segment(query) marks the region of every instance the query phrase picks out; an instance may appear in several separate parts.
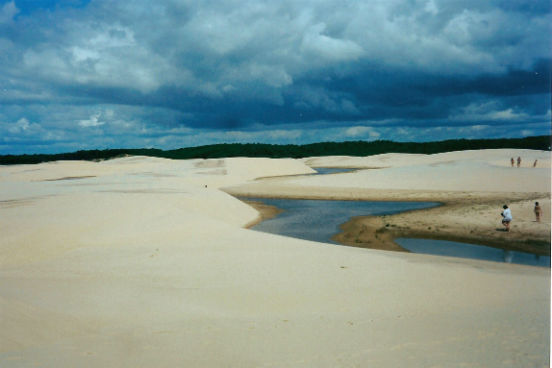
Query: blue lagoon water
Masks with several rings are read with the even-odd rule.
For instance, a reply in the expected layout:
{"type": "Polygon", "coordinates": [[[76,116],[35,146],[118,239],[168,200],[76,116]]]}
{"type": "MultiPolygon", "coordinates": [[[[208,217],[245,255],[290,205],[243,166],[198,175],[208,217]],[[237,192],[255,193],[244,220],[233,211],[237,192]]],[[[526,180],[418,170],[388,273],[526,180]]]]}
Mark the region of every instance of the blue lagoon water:
{"type": "Polygon", "coordinates": [[[340,173],[351,172],[356,170],[357,169],[349,168],[338,168],[318,167],[313,167],[313,169],[318,173],[314,174],[322,175],[340,173]]]}
{"type": "Polygon", "coordinates": [[[412,252],[437,255],[485,260],[492,261],[539,266],[550,267],[551,261],[550,256],[541,256],[524,252],[506,250],[480,245],[441,240],[406,238],[398,238],[394,241],[404,248],[412,252]]]}
{"type": "MultiPolygon", "coordinates": [[[[438,202],[401,202],[314,200],[284,199],[250,198],[242,198],[249,200],[258,201],[285,210],[275,217],[261,222],[252,228],[255,230],[320,242],[339,244],[331,240],[332,236],[340,232],[339,226],[356,216],[379,215],[388,215],[406,211],[428,208],[438,206],[438,202]]],[[[394,240],[404,248],[412,252],[475,259],[550,267],[550,256],[538,256],[524,252],[508,251],[496,248],[479,245],[462,243],[440,240],[404,238],[399,238],[394,240]]]]}
{"type": "Polygon", "coordinates": [[[340,231],[339,226],[348,221],[351,217],[371,215],[387,215],[410,210],[428,208],[438,206],[438,202],[388,202],[320,200],[277,199],[255,198],[243,198],[249,200],[258,201],[285,210],[281,214],[271,219],[265,220],[253,227],[254,230],[283,235],[314,241],[338,244],[332,241],[331,237],[340,231]]]}

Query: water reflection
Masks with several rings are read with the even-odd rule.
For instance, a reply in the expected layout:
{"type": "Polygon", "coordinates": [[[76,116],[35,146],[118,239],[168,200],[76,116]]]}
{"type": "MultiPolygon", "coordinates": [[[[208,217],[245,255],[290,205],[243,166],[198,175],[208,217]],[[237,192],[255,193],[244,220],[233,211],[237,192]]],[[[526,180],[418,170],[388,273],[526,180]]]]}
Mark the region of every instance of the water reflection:
{"type": "MultiPolygon", "coordinates": [[[[357,201],[313,200],[246,198],[245,199],[259,201],[285,210],[276,217],[262,222],[253,227],[255,230],[321,242],[337,244],[330,239],[340,231],[339,226],[355,216],[378,215],[387,215],[410,210],[434,207],[440,205],[435,202],[379,202],[357,201]]],[[[509,251],[486,246],[439,240],[403,238],[399,238],[394,240],[404,248],[416,253],[423,253],[455,257],[469,258],[493,261],[550,267],[550,257],[521,252],[509,251]]]]}
{"type": "Polygon", "coordinates": [[[379,202],[357,201],[322,200],[271,199],[259,198],[244,198],[244,199],[257,201],[283,209],[282,213],[275,217],[264,221],[254,226],[252,229],[266,232],[321,242],[337,244],[330,239],[340,231],[339,226],[355,216],[376,215],[387,215],[410,210],[434,207],[440,205],[436,202],[379,202]]]}
{"type": "Polygon", "coordinates": [[[412,252],[446,256],[468,258],[510,263],[538,266],[550,267],[550,256],[541,256],[529,253],[501,249],[487,246],[441,240],[405,238],[396,238],[395,242],[412,252]]]}
{"type": "Polygon", "coordinates": [[[315,175],[317,174],[322,175],[340,173],[351,172],[357,170],[353,168],[338,168],[318,167],[314,167],[311,169],[313,169],[317,172],[315,175]]]}

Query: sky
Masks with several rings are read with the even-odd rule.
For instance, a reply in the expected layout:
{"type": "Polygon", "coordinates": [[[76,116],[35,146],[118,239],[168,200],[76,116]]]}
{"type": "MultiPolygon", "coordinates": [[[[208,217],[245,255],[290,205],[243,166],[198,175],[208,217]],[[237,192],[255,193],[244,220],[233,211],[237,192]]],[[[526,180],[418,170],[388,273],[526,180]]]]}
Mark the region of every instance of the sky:
{"type": "Polygon", "coordinates": [[[53,153],[90,149],[153,147],[167,149],[219,143],[252,143],[301,144],[317,142],[362,140],[427,141],[461,138],[521,137],[550,134],[551,17],[550,0],[265,0],[125,0],[0,0],[0,154],[53,153]]]}

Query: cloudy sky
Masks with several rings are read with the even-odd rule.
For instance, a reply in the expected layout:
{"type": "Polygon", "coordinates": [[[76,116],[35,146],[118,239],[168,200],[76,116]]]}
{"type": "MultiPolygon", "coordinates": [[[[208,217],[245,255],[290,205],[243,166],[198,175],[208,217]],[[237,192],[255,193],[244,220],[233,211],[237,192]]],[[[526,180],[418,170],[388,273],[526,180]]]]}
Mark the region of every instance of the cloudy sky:
{"type": "Polygon", "coordinates": [[[268,1],[252,0],[122,0],[0,0],[0,154],[74,151],[80,149],[155,147],[165,149],[225,142],[308,143],[323,141],[367,140],[425,141],[458,138],[520,137],[550,133],[551,14],[549,0],[295,0],[268,1]]]}

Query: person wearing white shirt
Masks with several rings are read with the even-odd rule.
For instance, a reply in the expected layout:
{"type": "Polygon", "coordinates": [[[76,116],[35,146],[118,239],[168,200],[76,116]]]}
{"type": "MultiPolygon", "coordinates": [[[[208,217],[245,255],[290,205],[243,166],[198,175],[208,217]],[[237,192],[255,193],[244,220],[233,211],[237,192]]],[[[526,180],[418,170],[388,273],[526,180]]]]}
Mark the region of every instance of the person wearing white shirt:
{"type": "Polygon", "coordinates": [[[501,214],[503,218],[502,220],[502,224],[506,227],[505,231],[509,231],[510,229],[510,223],[512,220],[511,210],[509,209],[507,205],[503,205],[503,211],[501,214]]]}

